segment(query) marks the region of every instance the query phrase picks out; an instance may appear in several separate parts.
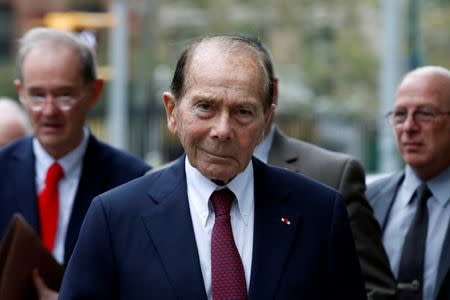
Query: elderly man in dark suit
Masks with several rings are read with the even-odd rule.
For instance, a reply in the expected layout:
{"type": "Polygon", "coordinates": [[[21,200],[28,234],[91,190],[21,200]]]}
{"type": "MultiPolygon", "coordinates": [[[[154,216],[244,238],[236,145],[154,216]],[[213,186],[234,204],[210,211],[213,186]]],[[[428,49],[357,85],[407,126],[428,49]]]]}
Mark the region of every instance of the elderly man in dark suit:
{"type": "MultiPolygon", "coordinates": [[[[33,130],[33,136],[21,139],[0,150],[0,167],[2,174],[0,181],[0,233],[4,231],[13,213],[21,213],[40,236],[44,244],[58,262],[65,265],[72,254],[84,216],[93,198],[99,194],[144,174],[150,168],[143,160],[124,152],[113,148],[97,140],[84,125],[87,114],[99,100],[104,82],[96,77],[95,55],[89,46],[72,34],[51,29],[35,28],[26,33],[20,42],[17,58],[17,77],[15,84],[21,101],[29,117],[33,130]]],[[[38,272],[34,272],[34,278],[40,294],[57,296],[48,291],[38,272]]]]}
{"type": "MultiPolygon", "coordinates": [[[[368,298],[372,300],[381,299],[395,299],[396,293],[396,285],[382,241],[380,227],[365,196],[365,176],[363,168],[358,161],[346,154],[333,152],[309,143],[287,136],[273,123],[274,115],[269,120],[264,141],[257,146],[254,153],[256,157],[267,163],[300,173],[327,185],[335,189],[341,193],[345,202],[351,226],[368,298]]],[[[268,63],[272,68],[271,55],[265,45],[261,44],[261,48],[265,54],[268,63]]],[[[274,102],[278,104],[278,81],[274,80],[274,102]]]]}
{"type": "Polygon", "coordinates": [[[252,157],[254,148],[263,138],[264,129],[273,110],[273,75],[268,69],[262,53],[253,41],[240,36],[211,36],[197,41],[185,50],[178,62],[170,92],[163,95],[169,130],[178,135],[186,153],[171,165],[97,197],[90,207],[63,281],[60,299],[309,299],[366,299],[365,293],[347,214],[341,196],[334,190],[293,172],[269,166],[252,157]]]}
{"type": "Polygon", "coordinates": [[[404,171],[397,173],[373,183],[368,187],[367,196],[374,209],[375,214],[383,230],[383,241],[394,272],[397,278],[400,299],[414,299],[439,300],[450,299],[450,230],[449,226],[450,218],[450,71],[442,67],[432,66],[425,66],[412,71],[404,77],[397,91],[393,110],[387,115],[395,133],[398,149],[406,165],[404,171]]]}

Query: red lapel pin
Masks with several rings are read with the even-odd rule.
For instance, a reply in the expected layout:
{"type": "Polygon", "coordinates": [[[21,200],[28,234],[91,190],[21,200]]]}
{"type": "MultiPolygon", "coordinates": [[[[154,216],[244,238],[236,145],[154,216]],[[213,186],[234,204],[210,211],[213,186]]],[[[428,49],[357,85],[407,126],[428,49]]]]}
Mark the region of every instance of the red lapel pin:
{"type": "Polygon", "coordinates": [[[288,225],[292,224],[291,223],[288,218],[282,217],[281,220],[284,224],[288,225]]]}

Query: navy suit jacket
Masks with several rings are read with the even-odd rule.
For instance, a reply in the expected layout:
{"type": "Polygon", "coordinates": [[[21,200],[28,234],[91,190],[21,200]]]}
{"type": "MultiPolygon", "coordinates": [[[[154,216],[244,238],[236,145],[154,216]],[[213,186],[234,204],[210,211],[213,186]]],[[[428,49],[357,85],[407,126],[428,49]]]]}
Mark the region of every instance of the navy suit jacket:
{"type": "MultiPolygon", "coordinates": [[[[75,245],[83,219],[94,197],[119,185],[143,175],[150,167],[142,160],[132,155],[113,148],[97,140],[94,136],[90,135],[87,148],[83,160],[83,167],[70,218],[65,243],[65,264],[67,263],[75,245]]],[[[35,158],[32,148],[32,137],[26,137],[12,144],[0,149],[0,168],[2,176],[0,180],[0,234],[3,234],[13,214],[17,212],[22,214],[29,224],[39,233],[39,222],[35,181],[36,174],[35,169],[35,158]]]]}
{"type": "MultiPolygon", "coordinates": [[[[399,172],[368,185],[366,193],[368,199],[373,208],[375,216],[380,224],[384,232],[386,226],[390,211],[399,188],[404,178],[404,172],[399,172]]],[[[443,230],[446,230],[446,234],[441,255],[439,262],[439,268],[436,281],[435,289],[435,297],[432,299],[445,300],[443,299],[450,300],[450,224],[443,224],[443,230]]]]}
{"type": "MultiPolygon", "coordinates": [[[[65,274],[59,299],[206,299],[206,295],[189,208],[183,156],[169,167],[132,181],[97,197],[92,203],[84,221],[76,247],[65,274]]],[[[340,195],[334,190],[300,175],[278,168],[268,166],[253,158],[255,190],[255,210],[254,241],[249,292],[249,299],[366,299],[364,287],[345,206],[340,195]],[[282,217],[289,219],[290,225],[281,222],[282,217]]]]}

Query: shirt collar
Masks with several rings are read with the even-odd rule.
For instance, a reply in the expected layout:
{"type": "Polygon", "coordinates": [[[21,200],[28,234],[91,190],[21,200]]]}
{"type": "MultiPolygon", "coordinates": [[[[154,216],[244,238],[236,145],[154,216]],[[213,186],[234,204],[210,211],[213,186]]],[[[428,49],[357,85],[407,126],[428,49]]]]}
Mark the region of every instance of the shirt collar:
{"type": "Polygon", "coordinates": [[[438,175],[427,181],[427,185],[428,185],[433,195],[442,206],[443,206],[447,205],[450,201],[450,166],[438,175]]]}
{"type": "MultiPolygon", "coordinates": [[[[436,176],[425,182],[426,183],[431,192],[433,196],[441,206],[447,205],[450,201],[450,185],[447,183],[450,182],[450,166],[448,168],[436,176]]],[[[408,164],[405,169],[405,177],[403,183],[403,187],[405,190],[405,197],[402,202],[405,207],[408,203],[409,204],[415,191],[422,182],[411,167],[408,164]]]]}
{"type": "MultiPolygon", "coordinates": [[[[204,176],[195,168],[191,165],[186,155],[185,164],[185,168],[188,192],[188,195],[193,195],[193,199],[190,199],[190,203],[194,205],[194,210],[200,217],[204,226],[205,226],[208,218],[212,212],[212,205],[209,200],[212,193],[217,189],[220,189],[224,187],[216,184],[204,176]]],[[[249,214],[254,205],[254,189],[253,166],[251,160],[246,168],[231,181],[226,186],[235,194],[239,211],[242,218],[245,224],[248,224],[249,214]]]]}
{"type": "Polygon", "coordinates": [[[269,154],[273,140],[275,128],[274,124],[273,123],[268,134],[262,142],[258,145],[256,147],[254,151],[254,156],[255,156],[259,159],[265,163],[267,163],[269,158],[269,154]]]}
{"type": "MultiPolygon", "coordinates": [[[[76,166],[79,166],[85,153],[87,148],[89,135],[89,131],[87,128],[83,128],[83,137],[81,143],[73,150],[57,161],[61,166],[63,168],[65,177],[69,177],[74,175],[73,173],[81,170],[76,166]]],[[[42,146],[36,137],[33,137],[33,151],[36,158],[37,174],[38,180],[44,182],[48,168],[55,162],[55,159],[47,153],[47,152],[42,146]]]]}

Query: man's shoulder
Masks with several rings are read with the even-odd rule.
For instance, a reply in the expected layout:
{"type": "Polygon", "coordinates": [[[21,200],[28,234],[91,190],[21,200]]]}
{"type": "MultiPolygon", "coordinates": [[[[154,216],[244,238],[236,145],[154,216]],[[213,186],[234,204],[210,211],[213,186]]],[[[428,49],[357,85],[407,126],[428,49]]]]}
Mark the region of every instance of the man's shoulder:
{"type": "Polygon", "coordinates": [[[389,189],[394,189],[400,182],[405,173],[401,172],[395,172],[397,173],[390,174],[376,180],[372,182],[367,185],[366,195],[370,203],[371,202],[380,194],[380,193],[389,189]]]}
{"type": "Polygon", "coordinates": [[[141,158],[136,155],[116,148],[110,145],[98,140],[92,135],[91,135],[89,140],[88,147],[86,151],[86,159],[91,160],[100,160],[105,163],[105,167],[108,166],[116,168],[124,168],[123,171],[137,169],[142,170],[142,174],[151,167],[141,158]]]}
{"type": "Polygon", "coordinates": [[[356,159],[349,155],[344,153],[338,152],[324,148],[315,144],[294,138],[290,137],[292,144],[296,146],[302,153],[308,153],[308,155],[322,160],[338,162],[344,162],[352,160],[356,161],[356,159]]]}
{"type": "Polygon", "coordinates": [[[6,162],[10,161],[13,157],[19,157],[17,156],[32,154],[32,137],[28,136],[19,139],[3,147],[0,147],[0,163],[6,162]]]}
{"type": "Polygon", "coordinates": [[[285,187],[293,191],[303,192],[308,191],[331,193],[336,193],[336,190],[326,185],[319,181],[312,178],[285,168],[272,165],[265,164],[255,158],[254,159],[255,173],[255,177],[260,179],[256,182],[270,182],[270,186],[276,187],[278,189],[285,187]]]}
{"type": "Polygon", "coordinates": [[[277,140],[281,141],[281,145],[285,148],[289,148],[293,151],[296,151],[298,155],[303,156],[301,158],[318,160],[326,163],[333,162],[338,162],[343,163],[349,161],[356,161],[356,159],[351,156],[347,154],[330,150],[309,142],[286,135],[285,133],[278,129],[277,136],[274,142],[277,140]]]}

